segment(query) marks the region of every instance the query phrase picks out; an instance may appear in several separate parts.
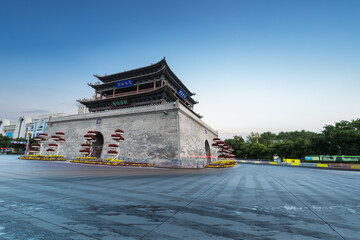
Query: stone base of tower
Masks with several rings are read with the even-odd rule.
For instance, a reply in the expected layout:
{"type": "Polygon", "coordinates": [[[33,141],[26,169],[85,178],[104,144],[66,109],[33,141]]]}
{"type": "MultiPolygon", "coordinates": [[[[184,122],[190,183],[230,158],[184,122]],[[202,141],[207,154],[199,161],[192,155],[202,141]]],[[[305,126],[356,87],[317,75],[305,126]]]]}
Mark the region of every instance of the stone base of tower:
{"type": "MultiPolygon", "coordinates": [[[[217,133],[190,110],[178,102],[137,107],[101,112],[74,115],[61,117],[50,119],[46,132],[49,137],[56,134],[56,132],[64,132],[66,141],[62,145],[60,150],[62,155],[69,159],[75,158],[82,155],[78,152],[82,148],[81,144],[85,142],[84,135],[89,131],[97,131],[102,139],[102,145],[98,152],[98,156],[104,159],[110,157],[107,153],[109,144],[115,143],[111,136],[117,128],[124,130],[124,135],[125,141],[120,143],[119,154],[119,159],[128,161],[152,163],[156,167],[187,168],[201,168],[214,159],[217,150],[211,147],[212,139],[217,137],[217,133]]],[[[45,144],[45,147],[51,140],[45,144]]]]}

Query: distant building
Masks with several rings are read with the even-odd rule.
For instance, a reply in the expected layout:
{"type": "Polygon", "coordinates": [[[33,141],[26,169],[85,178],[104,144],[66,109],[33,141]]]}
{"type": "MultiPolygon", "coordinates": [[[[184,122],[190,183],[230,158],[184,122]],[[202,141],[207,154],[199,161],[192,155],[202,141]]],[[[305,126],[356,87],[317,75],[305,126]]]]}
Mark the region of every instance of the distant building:
{"type": "Polygon", "coordinates": [[[27,124],[32,122],[32,118],[28,116],[21,116],[16,123],[14,133],[12,137],[13,138],[26,138],[26,126],[27,124]]]}
{"type": "Polygon", "coordinates": [[[12,128],[10,127],[9,129],[9,126],[14,125],[15,127],[16,122],[8,119],[0,118],[0,134],[4,136],[12,135],[8,137],[12,137],[12,136],[14,132],[15,128],[11,131],[12,128]]]}
{"type": "Polygon", "coordinates": [[[27,132],[30,132],[31,134],[31,138],[38,136],[40,134],[45,132],[47,125],[47,124],[51,118],[61,117],[63,116],[67,116],[67,114],[63,113],[53,113],[55,114],[51,114],[41,115],[36,118],[31,122],[26,125],[27,132]]]}
{"type": "Polygon", "coordinates": [[[16,121],[5,119],[0,118],[0,132],[3,136],[7,136],[11,138],[28,138],[27,133],[31,132],[31,138],[37,136],[41,133],[45,132],[47,126],[47,122],[52,118],[66,116],[68,115],[64,113],[55,113],[53,114],[41,115],[34,119],[29,116],[22,116],[16,121]]]}
{"type": "Polygon", "coordinates": [[[7,136],[12,138],[13,134],[13,133],[15,130],[15,126],[16,122],[11,120],[7,119],[0,118],[0,134],[4,136],[7,136]]]}

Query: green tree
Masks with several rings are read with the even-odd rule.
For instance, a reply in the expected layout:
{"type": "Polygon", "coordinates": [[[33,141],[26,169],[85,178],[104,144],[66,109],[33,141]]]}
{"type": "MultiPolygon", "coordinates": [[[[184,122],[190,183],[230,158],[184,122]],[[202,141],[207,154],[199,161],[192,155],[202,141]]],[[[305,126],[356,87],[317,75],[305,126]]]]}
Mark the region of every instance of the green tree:
{"type": "Polygon", "coordinates": [[[256,137],[254,132],[251,132],[247,137],[245,142],[242,137],[236,136],[232,139],[224,140],[233,147],[236,157],[259,159],[272,159],[276,154],[282,157],[289,158],[302,158],[308,155],[360,155],[360,119],[349,121],[342,121],[338,122],[333,125],[326,125],[321,133],[316,133],[304,130],[300,131],[281,132],[277,134],[269,132],[265,132],[260,135],[259,143],[256,143],[256,137]]]}
{"type": "Polygon", "coordinates": [[[274,143],[277,139],[277,135],[268,131],[269,132],[265,132],[260,135],[259,142],[260,143],[265,145],[268,146],[274,143]]]}
{"type": "Polygon", "coordinates": [[[244,158],[245,156],[245,150],[246,148],[244,139],[240,136],[234,136],[233,139],[226,139],[225,142],[231,146],[234,150],[234,153],[237,158],[244,158]]]}
{"type": "Polygon", "coordinates": [[[10,141],[11,139],[7,136],[2,136],[0,133],[0,148],[9,148],[10,146],[10,141]]]}
{"type": "Polygon", "coordinates": [[[326,125],[322,133],[323,133],[327,147],[327,154],[338,155],[356,155],[360,154],[360,119],[350,121],[343,121],[335,123],[335,125],[326,125]]]}

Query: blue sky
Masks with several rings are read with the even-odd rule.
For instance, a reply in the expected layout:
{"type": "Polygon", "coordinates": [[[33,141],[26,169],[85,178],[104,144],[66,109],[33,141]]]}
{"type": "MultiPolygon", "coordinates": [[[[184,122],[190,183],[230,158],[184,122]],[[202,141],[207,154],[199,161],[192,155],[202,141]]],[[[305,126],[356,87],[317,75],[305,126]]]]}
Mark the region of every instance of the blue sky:
{"type": "Polygon", "coordinates": [[[76,99],[93,96],[93,91],[86,83],[97,81],[91,74],[109,74],[144,66],[158,61],[165,56],[171,68],[190,89],[198,94],[194,98],[200,102],[194,110],[204,116],[204,121],[219,131],[221,137],[231,137],[235,134],[245,136],[251,132],[304,130],[321,131],[324,124],[332,124],[336,121],[360,118],[360,1],[333,1],[329,0],[275,1],[268,0],[258,1],[108,1],[35,1],[0,1],[0,117],[14,119],[21,115],[35,115],[58,112],[75,113],[77,109],[76,99]]]}

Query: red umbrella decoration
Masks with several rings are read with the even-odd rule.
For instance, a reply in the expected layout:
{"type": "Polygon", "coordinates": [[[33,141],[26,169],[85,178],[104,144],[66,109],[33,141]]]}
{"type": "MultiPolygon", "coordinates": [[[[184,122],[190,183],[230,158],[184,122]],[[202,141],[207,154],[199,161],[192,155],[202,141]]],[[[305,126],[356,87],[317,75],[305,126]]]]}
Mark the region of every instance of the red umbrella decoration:
{"type": "Polygon", "coordinates": [[[124,131],[120,129],[116,129],[115,132],[116,133],[122,135],[124,134],[124,131]]]}
{"type": "Polygon", "coordinates": [[[235,158],[235,155],[233,154],[233,150],[231,146],[223,141],[222,142],[220,138],[214,138],[213,141],[212,147],[215,147],[218,151],[218,158],[223,158],[228,159],[235,158]]]}
{"type": "Polygon", "coordinates": [[[124,139],[122,135],[120,134],[112,134],[111,136],[115,141],[119,142],[124,141],[124,139]]]}
{"type": "Polygon", "coordinates": [[[215,138],[212,140],[216,143],[220,142],[222,140],[219,138],[215,138]]]}
{"type": "Polygon", "coordinates": [[[115,132],[115,134],[111,134],[111,137],[116,143],[109,144],[108,146],[109,150],[108,149],[108,154],[112,156],[112,158],[117,159],[119,154],[119,143],[123,141],[124,141],[124,136],[123,138],[124,131],[120,129],[116,129],[115,132]]]}
{"type": "Polygon", "coordinates": [[[119,144],[109,144],[108,146],[112,148],[118,148],[119,146],[119,144]]]}
{"type": "Polygon", "coordinates": [[[114,156],[118,155],[119,152],[115,150],[108,150],[108,154],[112,156],[114,156]]]}
{"type": "Polygon", "coordinates": [[[78,152],[82,153],[83,157],[86,157],[92,154],[93,150],[92,144],[97,141],[97,140],[96,136],[98,132],[96,131],[88,131],[87,134],[84,135],[86,142],[81,144],[82,149],[78,152]]]}
{"type": "Polygon", "coordinates": [[[30,152],[37,153],[40,151],[40,144],[36,143],[33,143],[31,146],[30,152]]]}
{"type": "Polygon", "coordinates": [[[46,143],[47,137],[48,135],[44,133],[39,134],[38,136],[34,137],[34,140],[38,142],[32,145],[32,149],[30,151],[35,153],[39,153],[39,152],[41,153],[43,149],[43,145],[45,141],[46,143]]]}
{"type": "Polygon", "coordinates": [[[56,132],[56,135],[51,136],[51,139],[55,141],[57,143],[50,143],[49,146],[54,147],[56,147],[56,152],[58,155],[61,154],[61,151],[60,151],[62,143],[66,142],[65,141],[65,133],[63,132],[56,132]]]}
{"type": "Polygon", "coordinates": [[[90,149],[86,148],[87,149],[81,149],[79,152],[83,153],[87,155],[90,154],[90,149]]]}

